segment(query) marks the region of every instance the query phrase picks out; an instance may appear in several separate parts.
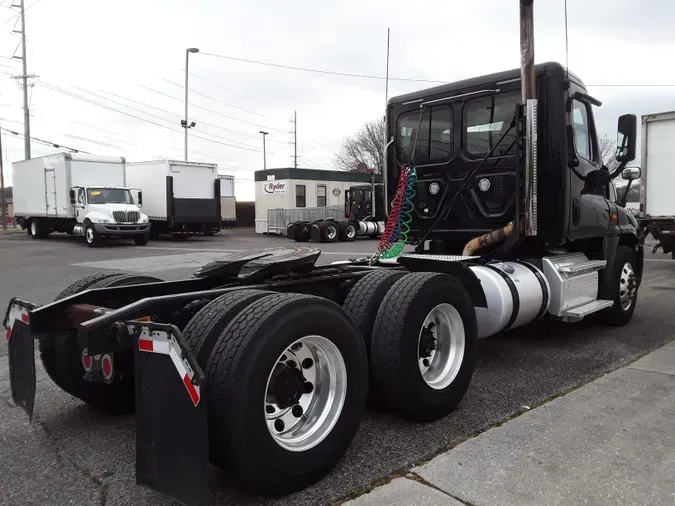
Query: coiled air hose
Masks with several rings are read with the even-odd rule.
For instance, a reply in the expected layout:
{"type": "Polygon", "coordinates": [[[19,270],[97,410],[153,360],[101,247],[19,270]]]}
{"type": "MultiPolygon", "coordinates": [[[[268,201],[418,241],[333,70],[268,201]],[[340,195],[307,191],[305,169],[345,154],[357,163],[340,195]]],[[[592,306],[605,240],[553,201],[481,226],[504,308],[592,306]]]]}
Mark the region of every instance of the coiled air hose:
{"type": "Polygon", "coordinates": [[[415,196],[415,185],[417,181],[417,176],[415,168],[403,165],[400,172],[399,179],[395,195],[389,215],[378,247],[378,251],[375,256],[375,260],[378,258],[390,259],[399,256],[407,244],[407,236],[410,230],[410,223],[412,219],[412,212],[414,208],[413,200],[415,196]]]}

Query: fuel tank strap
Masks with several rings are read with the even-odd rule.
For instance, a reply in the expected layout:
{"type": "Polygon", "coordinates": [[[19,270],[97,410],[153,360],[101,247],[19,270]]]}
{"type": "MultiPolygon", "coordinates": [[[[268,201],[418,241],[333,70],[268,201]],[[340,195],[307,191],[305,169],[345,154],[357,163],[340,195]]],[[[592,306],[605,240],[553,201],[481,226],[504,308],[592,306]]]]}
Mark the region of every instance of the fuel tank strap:
{"type": "Polygon", "coordinates": [[[526,262],[520,261],[515,261],[519,264],[522,265],[530,270],[534,274],[538,281],[541,287],[542,291],[542,304],[540,310],[537,315],[535,319],[537,320],[543,317],[547,310],[549,299],[550,294],[545,280],[541,272],[534,266],[526,262]]]}
{"type": "Polygon", "coordinates": [[[499,274],[504,280],[512,296],[513,306],[511,315],[506,325],[502,330],[502,332],[509,330],[514,323],[519,313],[520,307],[520,298],[514,282],[504,271],[490,264],[486,264],[485,267],[499,274]]]}

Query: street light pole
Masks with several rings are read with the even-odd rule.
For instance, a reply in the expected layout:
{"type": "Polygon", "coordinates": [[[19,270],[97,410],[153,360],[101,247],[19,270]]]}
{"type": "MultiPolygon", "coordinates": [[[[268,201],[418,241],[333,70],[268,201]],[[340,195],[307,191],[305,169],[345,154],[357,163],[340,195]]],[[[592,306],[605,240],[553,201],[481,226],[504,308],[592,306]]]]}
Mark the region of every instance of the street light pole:
{"type": "Polygon", "coordinates": [[[188,81],[189,73],[188,69],[189,61],[189,53],[198,53],[200,49],[194,48],[186,48],[185,75],[185,118],[181,125],[185,128],[184,141],[184,160],[188,162],[188,129],[195,124],[190,125],[188,121],[188,94],[189,90],[188,85],[188,81]]]}
{"type": "Polygon", "coordinates": [[[258,133],[262,134],[263,146],[263,154],[264,166],[264,170],[266,170],[266,146],[265,139],[267,134],[268,136],[268,132],[262,131],[262,130],[258,133]]]}

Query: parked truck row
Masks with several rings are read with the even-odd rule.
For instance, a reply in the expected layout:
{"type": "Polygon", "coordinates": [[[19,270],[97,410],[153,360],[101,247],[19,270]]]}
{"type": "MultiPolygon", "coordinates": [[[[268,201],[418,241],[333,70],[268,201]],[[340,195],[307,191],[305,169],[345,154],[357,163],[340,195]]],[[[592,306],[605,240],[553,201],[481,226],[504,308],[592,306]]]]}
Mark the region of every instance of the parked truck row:
{"type": "Polygon", "coordinates": [[[12,176],[14,183],[14,221],[34,239],[43,239],[54,232],[83,236],[88,246],[97,246],[104,238],[131,237],[137,245],[146,245],[152,235],[167,234],[180,237],[198,234],[212,235],[220,231],[224,223],[231,224],[236,218],[234,198],[234,177],[219,175],[217,164],[163,160],[129,163],[122,157],[108,157],[69,153],[60,153],[12,163],[12,176]]]}

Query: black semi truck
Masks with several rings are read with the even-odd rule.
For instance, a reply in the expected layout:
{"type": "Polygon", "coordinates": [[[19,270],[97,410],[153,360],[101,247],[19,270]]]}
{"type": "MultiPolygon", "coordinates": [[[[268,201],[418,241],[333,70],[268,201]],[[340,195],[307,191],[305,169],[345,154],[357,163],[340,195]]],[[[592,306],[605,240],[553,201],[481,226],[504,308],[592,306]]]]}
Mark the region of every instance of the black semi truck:
{"type": "Polygon", "coordinates": [[[636,116],[626,114],[618,119],[617,170],[609,171],[601,162],[593,112],[601,103],[589,95],[581,79],[557,63],[533,64],[533,1],[521,0],[522,68],[483,76],[389,99],[386,112],[387,149],[384,182],[387,222],[377,252],[349,262],[316,266],[320,250],[303,246],[232,254],[203,267],[192,278],[172,281],[110,273],[89,276],[67,287],[55,301],[40,306],[14,297],[8,305],[5,322],[8,331],[11,390],[14,401],[33,416],[35,393],[34,340],[38,340],[41,360],[51,379],[69,394],[107,413],[127,413],[136,408],[136,481],[189,505],[206,502],[210,461],[225,469],[228,477],[267,495],[301,490],[329,473],[343,456],[359,427],[369,390],[380,405],[408,420],[432,421],[452,414],[470,386],[477,358],[478,340],[544,318],[574,323],[594,313],[604,325],[621,326],[631,321],[643,272],[643,251],[634,217],[610,198],[610,184],[635,156],[636,116]]]}

